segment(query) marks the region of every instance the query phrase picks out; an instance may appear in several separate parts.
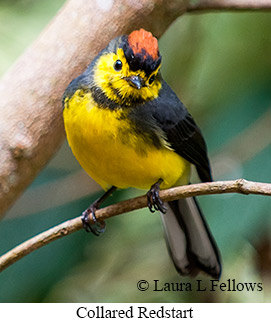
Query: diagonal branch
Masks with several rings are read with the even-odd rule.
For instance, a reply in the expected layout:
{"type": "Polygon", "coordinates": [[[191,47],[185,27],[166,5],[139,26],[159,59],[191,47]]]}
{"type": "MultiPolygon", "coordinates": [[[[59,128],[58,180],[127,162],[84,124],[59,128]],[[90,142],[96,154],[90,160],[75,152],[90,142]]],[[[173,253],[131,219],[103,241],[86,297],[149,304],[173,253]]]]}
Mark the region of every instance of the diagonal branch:
{"type": "Polygon", "coordinates": [[[0,158],[1,162],[0,171],[0,217],[8,209],[30,183],[49,160],[60,146],[64,138],[64,131],[62,118],[61,99],[64,90],[72,79],[80,74],[98,52],[115,36],[129,32],[137,28],[144,28],[153,32],[159,38],[174,20],[186,12],[204,12],[210,10],[266,10],[271,8],[271,0],[155,0],[149,1],[143,0],[129,1],[125,0],[103,1],[67,0],[62,9],[37,39],[10,69],[0,82],[0,158]]]}
{"type": "MultiPolygon", "coordinates": [[[[172,201],[177,199],[200,195],[204,195],[228,193],[253,194],[271,196],[271,184],[267,183],[258,183],[239,179],[239,180],[212,182],[213,183],[201,183],[171,188],[160,192],[160,196],[163,201],[172,201]]],[[[39,234],[19,245],[0,257],[0,272],[30,253],[53,241],[77,231],[83,228],[81,220],[81,217],[76,217],[39,234]]],[[[109,206],[99,210],[95,214],[97,219],[104,220],[113,216],[139,209],[147,206],[147,200],[146,195],[144,195],[109,206]]]]}
{"type": "Polygon", "coordinates": [[[190,0],[187,10],[189,12],[203,11],[216,10],[237,10],[241,11],[248,10],[271,10],[271,1],[269,0],[190,0]]]}
{"type": "Polygon", "coordinates": [[[6,211],[46,164],[60,146],[65,136],[63,124],[61,100],[64,91],[72,79],[79,75],[86,67],[98,52],[107,45],[109,41],[118,35],[129,33],[133,30],[141,27],[151,31],[159,37],[177,17],[185,12],[188,0],[153,0],[147,4],[145,0],[128,1],[124,0],[104,1],[68,0],[62,9],[37,39],[25,52],[9,70],[0,82],[0,161],[0,215],[6,211]]]}

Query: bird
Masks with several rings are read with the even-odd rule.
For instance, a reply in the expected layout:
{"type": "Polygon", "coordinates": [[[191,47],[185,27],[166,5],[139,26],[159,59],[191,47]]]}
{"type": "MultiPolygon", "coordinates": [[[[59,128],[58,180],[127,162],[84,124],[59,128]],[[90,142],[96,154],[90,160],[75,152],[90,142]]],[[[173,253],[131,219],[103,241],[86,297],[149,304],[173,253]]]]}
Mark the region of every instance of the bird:
{"type": "Polygon", "coordinates": [[[115,38],[94,58],[83,73],[71,81],[64,93],[62,101],[64,124],[68,143],[74,155],[86,173],[103,188],[105,193],[82,213],[82,222],[86,230],[98,235],[105,231],[105,222],[96,219],[95,212],[105,200],[117,189],[124,189],[130,187],[146,190],[149,212],[160,211],[168,250],[176,269],[180,275],[194,277],[202,272],[216,279],[221,276],[221,263],[219,249],[195,198],[191,197],[165,203],[160,199],[159,190],[190,183],[191,166],[195,165],[200,181],[205,182],[212,182],[211,166],[208,158],[207,147],[201,131],[185,106],[162,77],[161,72],[162,57],[160,53],[157,38],[150,32],[142,28],[115,38]]]}

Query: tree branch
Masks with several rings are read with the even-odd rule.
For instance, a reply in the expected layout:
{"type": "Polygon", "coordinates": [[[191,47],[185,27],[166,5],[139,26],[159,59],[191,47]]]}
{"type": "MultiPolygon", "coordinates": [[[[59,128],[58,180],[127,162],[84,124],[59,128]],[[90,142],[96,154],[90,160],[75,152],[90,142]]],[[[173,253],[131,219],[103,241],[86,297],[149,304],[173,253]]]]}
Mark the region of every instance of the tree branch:
{"type": "Polygon", "coordinates": [[[134,29],[143,27],[153,32],[157,37],[161,36],[171,23],[185,12],[197,12],[216,9],[224,10],[271,9],[271,0],[154,0],[147,2],[143,0],[130,1],[126,0],[101,1],[69,0],[40,36],[18,60],[0,82],[0,158],[1,162],[0,173],[0,216],[5,212],[32,181],[60,146],[64,138],[61,103],[61,98],[65,88],[72,79],[80,74],[98,52],[115,36],[129,32],[134,29]]]}
{"type": "Polygon", "coordinates": [[[271,1],[269,0],[190,0],[187,10],[189,12],[200,11],[221,10],[243,10],[241,11],[248,10],[271,10],[271,1]]]}
{"type": "MultiPolygon", "coordinates": [[[[271,184],[267,183],[259,183],[238,179],[240,180],[226,181],[221,181],[209,183],[201,183],[171,188],[160,192],[160,197],[164,202],[193,196],[204,195],[228,193],[253,194],[271,196],[271,184]]],[[[77,231],[83,228],[81,220],[81,217],[76,217],[35,236],[19,245],[2,256],[0,258],[0,272],[22,258],[35,250],[44,246],[53,241],[77,231]]],[[[97,219],[104,220],[117,215],[139,209],[147,206],[147,200],[146,195],[131,199],[97,210],[95,214],[97,219]]]]}
{"type": "Polygon", "coordinates": [[[0,214],[4,213],[22,192],[31,182],[60,146],[64,138],[64,133],[61,100],[64,91],[70,81],[81,73],[100,50],[106,46],[109,41],[118,35],[129,33],[134,29],[142,27],[153,32],[159,38],[172,22],[186,10],[187,0],[153,0],[149,3],[144,0],[129,1],[125,0],[103,1],[77,0],[69,0],[39,37],[18,60],[2,79],[0,85],[0,158],[1,162],[0,171],[0,214]]]}

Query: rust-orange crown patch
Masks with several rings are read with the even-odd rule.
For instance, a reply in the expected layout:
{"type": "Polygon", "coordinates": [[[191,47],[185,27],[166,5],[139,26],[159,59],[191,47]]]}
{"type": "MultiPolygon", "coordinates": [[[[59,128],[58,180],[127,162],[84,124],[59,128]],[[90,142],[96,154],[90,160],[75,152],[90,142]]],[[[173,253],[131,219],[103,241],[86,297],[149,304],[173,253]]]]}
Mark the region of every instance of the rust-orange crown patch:
{"type": "Polygon", "coordinates": [[[133,50],[134,54],[143,54],[145,59],[146,57],[147,59],[147,55],[151,56],[155,61],[158,57],[158,43],[157,38],[154,37],[151,32],[149,32],[143,29],[139,29],[141,30],[136,30],[131,33],[128,37],[128,43],[132,50],[133,50]]]}

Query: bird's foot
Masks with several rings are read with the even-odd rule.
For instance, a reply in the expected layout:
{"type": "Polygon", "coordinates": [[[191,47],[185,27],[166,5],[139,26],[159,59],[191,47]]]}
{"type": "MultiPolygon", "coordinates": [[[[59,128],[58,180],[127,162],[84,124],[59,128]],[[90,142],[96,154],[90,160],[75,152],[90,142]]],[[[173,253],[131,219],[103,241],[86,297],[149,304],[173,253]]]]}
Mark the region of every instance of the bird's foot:
{"type": "Polygon", "coordinates": [[[106,225],[105,221],[101,220],[100,221],[96,219],[95,212],[98,208],[96,204],[97,203],[94,203],[88,207],[82,214],[81,218],[83,225],[84,229],[88,232],[92,232],[94,235],[98,236],[103,233],[105,232],[106,225]],[[90,214],[91,216],[92,219],[90,219],[90,214]]]}
{"type": "Polygon", "coordinates": [[[161,180],[158,181],[158,182],[152,185],[150,189],[147,193],[148,209],[149,207],[150,212],[154,213],[155,211],[159,211],[165,214],[167,209],[164,204],[164,203],[160,198],[159,191],[160,193],[160,188],[161,180]]]}

